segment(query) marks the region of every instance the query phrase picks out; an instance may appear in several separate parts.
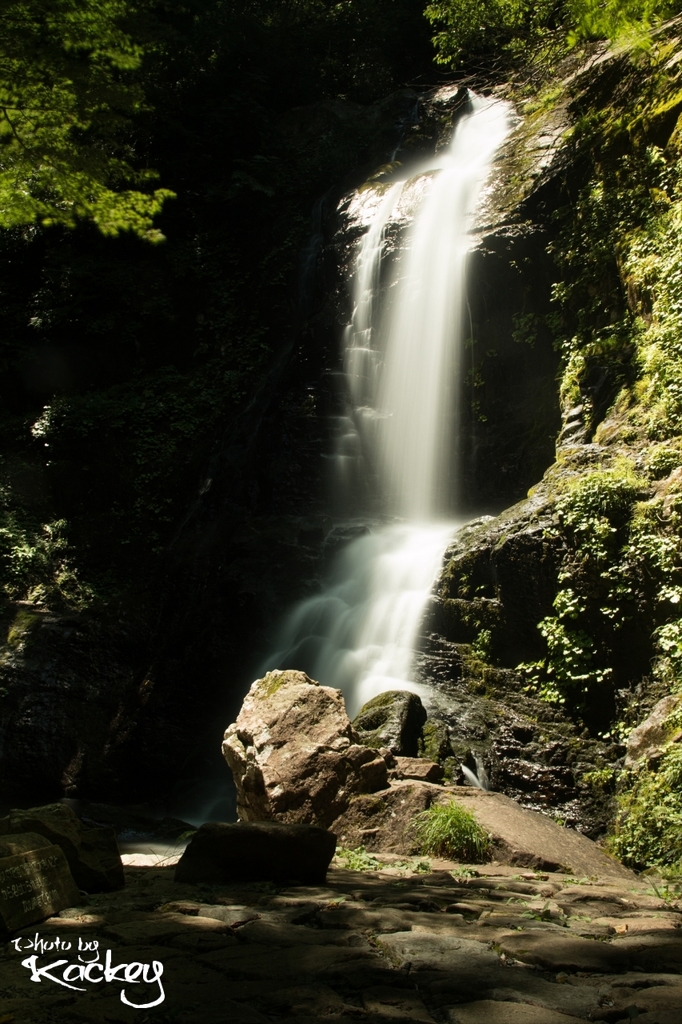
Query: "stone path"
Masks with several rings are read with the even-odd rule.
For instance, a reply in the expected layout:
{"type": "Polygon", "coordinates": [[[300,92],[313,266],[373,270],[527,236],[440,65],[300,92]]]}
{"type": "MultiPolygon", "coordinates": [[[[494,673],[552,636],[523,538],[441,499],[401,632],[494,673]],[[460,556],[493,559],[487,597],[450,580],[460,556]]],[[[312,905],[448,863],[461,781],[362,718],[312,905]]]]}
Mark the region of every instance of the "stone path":
{"type": "Polygon", "coordinates": [[[678,1024],[682,1018],[682,910],[652,893],[645,881],[574,879],[558,873],[540,874],[495,864],[469,868],[432,860],[430,873],[413,873],[405,866],[360,873],[333,866],[323,887],[276,888],[269,883],[221,887],[175,884],[172,867],[149,866],[153,859],[129,860],[124,891],[91,896],[88,904],[18,933],[22,952],[5,943],[0,961],[0,1024],[69,1024],[83,1022],[186,1024],[255,1024],[267,1022],[357,1021],[378,1024],[416,1022],[448,1024],[564,1024],[573,1019],[611,1022],[635,1019],[642,1024],[678,1024]],[[36,936],[71,941],[72,951],[48,952],[37,961],[42,967],[60,958],[78,964],[77,943],[98,941],[101,960],[110,948],[113,963],[163,963],[164,1002],[152,1009],[132,1009],[121,1002],[121,989],[136,1004],[159,998],[159,984],[72,982],[88,991],[73,991],[45,979],[34,983],[21,961],[33,954],[28,944],[36,936]]]}

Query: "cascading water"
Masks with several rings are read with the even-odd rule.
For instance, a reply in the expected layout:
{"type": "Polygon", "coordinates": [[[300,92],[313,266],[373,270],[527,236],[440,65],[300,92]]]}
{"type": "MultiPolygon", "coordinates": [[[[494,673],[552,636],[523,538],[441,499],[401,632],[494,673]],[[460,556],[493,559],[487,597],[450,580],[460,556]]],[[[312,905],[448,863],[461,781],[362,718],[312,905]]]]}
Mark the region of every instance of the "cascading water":
{"type": "Polygon", "coordinates": [[[354,312],[345,336],[345,369],[351,404],[342,423],[335,462],[339,481],[346,493],[357,493],[358,483],[374,481],[382,514],[394,518],[348,544],[339,557],[323,593],[299,603],[283,624],[277,648],[262,668],[299,668],[326,685],[342,689],[351,716],[371,697],[387,689],[409,689],[426,695],[425,688],[411,679],[414,647],[425,607],[446,546],[456,526],[452,519],[453,483],[456,479],[456,446],[451,442],[457,429],[465,266],[473,215],[495,154],[509,131],[508,109],[505,103],[470,96],[470,109],[458,122],[450,148],[409,180],[357,197],[367,229],[359,249],[353,283],[354,312]],[[386,225],[414,207],[415,211],[404,254],[387,289],[379,289],[386,225]]]}

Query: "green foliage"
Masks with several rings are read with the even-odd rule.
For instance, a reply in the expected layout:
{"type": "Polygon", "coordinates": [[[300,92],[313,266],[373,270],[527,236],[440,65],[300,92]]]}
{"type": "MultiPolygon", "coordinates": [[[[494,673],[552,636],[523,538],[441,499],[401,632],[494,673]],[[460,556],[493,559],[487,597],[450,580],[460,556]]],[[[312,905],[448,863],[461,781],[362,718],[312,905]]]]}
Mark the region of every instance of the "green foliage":
{"type": "Polygon", "coordinates": [[[624,37],[631,37],[635,33],[645,31],[658,21],[667,17],[679,10],[680,4],[675,0],[568,0],[568,10],[572,25],[571,36],[574,40],[588,38],[608,39],[618,41],[624,37]]]}
{"type": "Polygon", "coordinates": [[[616,775],[616,771],[615,767],[611,765],[606,766],[583,774],[580,779],[580,782],[588,786],[595,791],[600,792],[610,792],[614,784],[616,775]]]}
{"type": "Polygon", "coordinates": [[[105,236],[128,230],[153,242],[162,238],[152,221],[172,192],[167,189],[148,190],[155,173],[131,160],[130,117],[141,112],[146,104],[138,76],[145,49],[127,30],[144,0],[137,4],[122,0],[0,0],[3,29],[0,42],[0,227],[10,228],[31,223],[75,225],[79,220],[91,220],[105,236]]]}
{"type": "MultiPolygon", "coordinates": [[[[559,591],[554,602],[555,614],[539,624],[547,645],[546,660],[523,668],[531,691],[560,704],[606,739],[621,743],[642,717],[638,693],[679,692],[682,687],[682,489],[680,480],[682,419],[682,174],[679,115],[682,108],[682,75],[670,59],[674,51],[664,33],[650,37],[645,52],[626,38],[680,5],[602,4],[597,12],[607,21],[582,23],[583,35],[608,36],[630,46],[622,58],[619,88],[596,105],[586,102],[570,143],[588,171],[588,181],[557,215],[559,233],[553,250],[562,278],[555,288],[557,341],[564,367],[561,391],[564,408],[581,404],[588,434],[601,448],[602,468],[587,471],[569,450],[560,453],[556,504],[559,526],[552,538],[560,543],[559,591]]],[[[676,743],[659,759],[625,772],[599,768],[580,779],[596,794],[608,795],[615,788],[619,810],[611,842],[613,852],[636,868],[655,864],[672,870],[682,858],[680,784],[682,761],[676,743]]]]}
{"type": "Polygon", "coordinates": [[[649,866],[682,866],[682,748],[676,743],[664,754],[657,769],[644,764],[621,780],[622,792],[619,798],[619,811],[610,845],[613,852],[627,864],[640,869],[649,866]]]}
{"type": "Polygon", "coordinates": [[[472,645],[472,650],[476,657],[485,662],[490,661],[492,649],[492,631],[488,629],[481,629],[478,634],[472,645]]]}
{"type": "MultiPolygon", "coordinates": [[[[677,689],[682,683],[682,620],[678,619],[667,623],[658,628],[655,633],[658,648],[662,655],[662,659],[657,666],[658,674],[672,678],[673,688],[677,689]],[[665,673],[666,667],[670,672],[665,673]]],[[[669,599],[678,605],[680,598],[679,587],[676,592],[669,599]]]]}
{"type": "Polygon", "coordinates": [[[682,451],[679,447],[675,447],[664,444],[652,445],[646,454],[646,468],[648,473],[652,479],[657,480],[666,477],[675,469],[682,465],[682,451]]]}
{"type": "Polygon", "coordinates": [[[556,0],[541,0],[535,3],[530,0],[439,0],[426,6],[425,14],[430,23],[442,29],[433,37],[437,52],[436,62],[446,64],[457,64],[470,55],[483,52],[488,53],[497,49],[534,38],[551,23],[558,6],[556,0]]]}
{"type": "Polygon", "coordinates": [[[475,863],[484,861],[488,858],[491,842],[489,834],[480,826],[473,815],[455,801],[451,801],[448,805],[434,804],[426,810],[415,816],[409,827],[416,837],[422,853],[475,863]]]}
{"type": "Polygon", "coordinates": [[[682,252],[682,191],[677,181],[670,189],[670,199],[667,209],[652,219],[633,241],[626,256],[625,267],[632,288],[649,296],[649,301],[639,322],[638,349],[641,377],[636,389],[647,432],[652,439],[661,440],[667,439],[682,431],[682,346],[680,341],[682,324],[682,279],[679,269],[682,252]]]}
{"type": "Polygon", "coordinates": [[[383,864],[370,854],[366,852],[365,847],[361,845],[355,848],[349,848],[339,847],[336,852],[336,855],[346,869],[356,871],[366,871],[379,869],[383,864]]]}
{"type": "Polygon", "coordinates": [[[68,541],[68,523],[63,520],[41,522],[39,518],[24,511],[6,483],[0,490],[0,603],[11,600],[26,599],[40,603],[47,601],[58,604],[65,600],[74,607],[82,606],[92,599],[92,592],[79,578],[68,541]]]}
{"type": "MultiPolygon", "coordinates": [[[[613,555],[619,536],[629,519],[635,501],[643,492],[644,482],[636,473],[631,463],[626,459],[621,459],[613,467],[589,472],[570,481],[558,498],[556,505],[559,518],[565,531],[571,538],[576,552],[580,558],[603,562],[613,555]]],[[[576,618],[578,609],[575,598],[573,604],[559,604],[558,609],[563,617],[576,618]]]]}
{"type": "Polygon", "coordinates": [[[629,594],[626,584],[627,574],[620,575],[622,550],[637,499],[642,496],[645,483],[637,474],[630,460],[620,458],[610,467],[589,472],[564,482],[555,503],[564,543],[564,556],[559,576],[561,587],[553,602],[556,615],[546,617],[537,625],[548,649],[544,662],[519,667],[528,681],[528,692],[534,692],[543,700],[561,705],[569,704],[573,713],[584,714],[592,703],[599,700],[598,692],[612,682],[613,670],[608,660],[613,640],[604,644],[605,634],[622,624],[613,619],[626,613],[629,594]],[[608,624],[597,641],[592,634],[595,619],[606,618],[608,624]]]}
{"type": "Polygon", "coordinates": [[[605,39],[618,43],[622,41],[646,43],[646,33],[652,26],[680,9],[679,0],[544,0],[534,3],[529,0],[435,0],[426,7],[425,16],[438,30],[433,40],[437,51],[436,62],[459,65],[478,53],[493,54],[505,49],[510,56],[530,60],[537,59],[537,48],[552,39],[554,56],[558,52],[587,39],[605,39]]]}

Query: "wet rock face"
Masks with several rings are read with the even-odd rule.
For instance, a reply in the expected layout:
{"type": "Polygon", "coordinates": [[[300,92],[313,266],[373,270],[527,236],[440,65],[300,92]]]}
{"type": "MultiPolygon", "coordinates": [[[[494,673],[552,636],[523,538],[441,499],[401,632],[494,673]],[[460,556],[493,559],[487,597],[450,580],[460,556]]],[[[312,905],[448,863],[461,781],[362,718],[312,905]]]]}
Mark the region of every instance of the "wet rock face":
{"type": "Polygon", "coordinates": [[[465,324],[466,351],[464,359],[460,432],[462,447],[459,456],[464,511],[496,510],[519,500],[554,460],[555,439],[562,423],[555,383],[559,362],[545,318],[550,311],[551,287],[555,272],[547,253],[548,233],[542,225],[528,222],[521,224],[504,224],[483,236],[469,256],[467,272],[467,320],[465,324]]]}
{"type": "Polygon", "coordinates": [[[278,820],[287,823],[305,823],[327,827],[347,807],[352,794],[373,792],[388,785],[386,761],[369,747],[361,745],[347,715],[340,691],[319,685],[300,671],[270,672],[252,685],[236,721],[226,731],[222,750],[233,775],[237,789],[239,818],[246,821],[278,820]]]}
{"type": "Polygon", "coordinates": [[[427,714],[418,695],[412,692],[391,690],[378,695],[366,703],[353,721],[353,727],[364,744],[375,749],[386,748],[396,755],[407,757],[416,757],[423,726],[427,718],[427,714]]]}
{"type": "Polygon", "coordinates": [[[421,756],[432,756],[445,767],[447,780],[464,784],[463,764],[475,774],[483,767],[493,790],[515,798],[525,807],[549,813],[594,839],[604,832],[614,812],[613,782],[599,782],[599,771],[626,753],[617,743],[592,737],[570,719],[570,710],[553,707],[529,693],[526,682],[517,665],[543,658],[546,651],[536,623],[552,613],[562,550],[550,496],[541,486],[536,494],[497,517],[482,517],[458,532],[446,556],[425,621],[414,668],[416,680],[432,686],[421,756]],[[427,732],[432,750],[427,755],[427,732]]]}
{"type": "Polygon", "coordinates": [[[494,631],[495,659],[501,665],[514,667],[521,662],[535,660],[544,654],[544,646],[537,628],[538,621],[553,612],[553,601],[557,591],[560,551],[550,532],[555,524],[553,509],[548,501],[538,498],[521,502],[494,519],[487,517],[474,521],[458,533],[445,556],[444,568],[437,586],[437,598],[433,608],[433,624],[439,634],[456,643],[473,644],[484,629],[494,631]]]}

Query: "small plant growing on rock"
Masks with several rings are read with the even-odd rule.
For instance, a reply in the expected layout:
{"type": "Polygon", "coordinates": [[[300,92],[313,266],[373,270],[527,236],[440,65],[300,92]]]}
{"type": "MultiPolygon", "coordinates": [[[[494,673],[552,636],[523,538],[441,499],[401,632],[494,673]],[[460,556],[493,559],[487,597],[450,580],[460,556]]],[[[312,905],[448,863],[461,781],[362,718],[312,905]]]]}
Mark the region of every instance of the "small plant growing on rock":
{"type": "Polygon", "coordinates": [[[346,869],[356,871],[375,870],[381,867],[381,862],[366,851],[364,846],[359,846],[353,849],[349,848],[339,847],[336,852],[336,855],[346,869]]]}
{"type": "Polygon", "coordinates": [[[409,827],[416,837],[422,853],[445,857],[466,862],[481,862],[487,859],[490,850],[491,840],[489,835],[478,823],[473,814],[452,800],[448,805],[435,804],[415,817],[409,827]]]}

